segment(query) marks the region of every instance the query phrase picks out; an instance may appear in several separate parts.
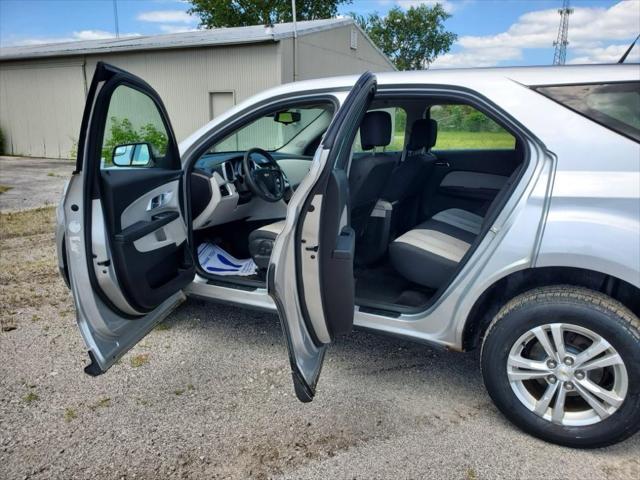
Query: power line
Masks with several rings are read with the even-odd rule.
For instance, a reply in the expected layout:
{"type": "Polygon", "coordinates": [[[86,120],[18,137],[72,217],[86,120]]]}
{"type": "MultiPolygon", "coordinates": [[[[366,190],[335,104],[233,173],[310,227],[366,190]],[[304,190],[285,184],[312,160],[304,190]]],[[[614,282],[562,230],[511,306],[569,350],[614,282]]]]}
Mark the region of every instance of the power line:
{"type": "Polygon", "coordinates": [[[562,8],[557,11],[561,17],[556,41],[552,44],[555,46],[553,65],[564,65],[566,61],[566,52],[568,43],[568,37],[569,17],[573,12],[574,10],[570,8],[570,0],[563,0],[562,8]]]}

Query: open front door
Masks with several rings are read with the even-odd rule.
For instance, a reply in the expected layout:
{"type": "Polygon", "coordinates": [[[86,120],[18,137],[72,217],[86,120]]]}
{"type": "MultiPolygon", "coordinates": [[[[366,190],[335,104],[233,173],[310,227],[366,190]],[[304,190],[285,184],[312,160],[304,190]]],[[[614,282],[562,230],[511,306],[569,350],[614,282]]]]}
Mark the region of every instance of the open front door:
{"type": "Polygon", "coordinates": [[[348,178],[348,171],[354,137],[376,89],[376,78],[369,71],[359,78],[329,127],[315,155],[311,169],[296,191],[289,204],[285,227],[275,242],[268,274],[268,289],[277,306],[287,342],[296,394],[301,401],[308,402],[313,398],[327,346],[338,336],[350,332],[353,326],[354,306],[354,283],[353,268],[355,235],[350,226],[348,178]]]}
{"type": "Polygon", "coordinates": [[[194,261],[187,243],[187,230],[183,212],[188,211],[187,198],[183,191],[183,174],[177,144],[165,109],[156,92],[142,80],[110,65],[98,63],[88,95],[79,141],[78,164],[65,193],[60,212],[64,217],[66,254],[71,289],[74,297],[78,324],[89,351],[91,364],[84,369],[90,376],[103,373],[140,340],[185,298],[181,290],[194,279],[195,271],[194,261]]]}

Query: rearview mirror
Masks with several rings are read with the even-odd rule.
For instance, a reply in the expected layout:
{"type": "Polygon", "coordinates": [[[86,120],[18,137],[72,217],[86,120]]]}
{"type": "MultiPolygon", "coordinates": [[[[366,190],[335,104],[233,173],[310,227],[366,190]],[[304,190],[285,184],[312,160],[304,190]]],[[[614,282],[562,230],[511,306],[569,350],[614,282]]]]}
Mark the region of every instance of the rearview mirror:
{"type": "Polygon", "coordinates": [[[112,164],[121,167],[129,166],[142,167],[149,165],[149,164],[153,158],[151,147],[148,143],[134,143],[132,144],[119,145],[114,148],[112,155],[112,164]]]}
{"type": "Polygon", "coordinates": [[[277,112],[274,116],[274,121],[287,125],[294,123],[299,122],[301,118],[300,112],[290,111],[283,111],[277,112]]]}

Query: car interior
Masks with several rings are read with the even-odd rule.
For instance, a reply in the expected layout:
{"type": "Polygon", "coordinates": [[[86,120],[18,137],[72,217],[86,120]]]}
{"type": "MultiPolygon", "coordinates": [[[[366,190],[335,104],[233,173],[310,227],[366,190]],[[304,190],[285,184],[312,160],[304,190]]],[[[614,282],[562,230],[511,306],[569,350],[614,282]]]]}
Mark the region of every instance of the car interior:
{"type": "MultiPolygon", "coordinates": [[[[522,143],[496,119],[472,105],[441,97],[416,97],[402,98],[375,98],[363,119],[353,145],[349,171],[350,223],[356,233],[354,276],[357,305],[363,310],[404,313],[420,311],[428,307],[449,284],[483,237],[508,198],[526,161],[522,143]]],[[[333,103],[293,104],[250,121],[210,147],[195,163],[191,175],[193,237],[200,274],[212,282],[244,288],[264,287],[273,243],[284,224],[288,201],[311,167],[313,156],[335,112],[333,103]]]]}

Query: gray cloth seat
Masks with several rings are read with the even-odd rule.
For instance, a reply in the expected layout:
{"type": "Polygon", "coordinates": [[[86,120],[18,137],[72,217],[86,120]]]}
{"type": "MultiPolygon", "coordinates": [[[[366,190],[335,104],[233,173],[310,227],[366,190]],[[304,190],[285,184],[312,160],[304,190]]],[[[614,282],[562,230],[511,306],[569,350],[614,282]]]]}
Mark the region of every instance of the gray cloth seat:
{"type": "Polygon", "coordinates": [[[424,186],[423,178],[427,175],[429,166],[432,166],[436,158],[429,150],[436,144],[437,134],[437,121],[430,119],[419,119],[413,123],[407,144],[402,152],[402,156],[389,177],[381,196],[382,199],[392,203],[401,203],[406,199],[417,195],[424,186]]]}
{"type": "Polygon", "coordinates": [[[481,230],[484,217],[459,209],[449,209],[440,212],[430,219],[422,223],[395,239],[389,246],[389,253],[392,265],[402,276],[415,283],[432,288],[438,288],[450,278],[459,263],[465,255],[481,230]]]}
{"type": "Polygon", "coordinates": [[[395,239],[389,246],[389,254],[392,265],[402,276],[415,283],[435,289],[439,288],[448,282],[461,261],[485,226],[485,221],[492,221],[494,207],[501,205],[522,168],[521,164],[512,173],[490,206],[485,217],[457,208],[444,209],[429,219],[395,239]]]}
{"type": "Polygon", "coordinates": [[[259,268],[264,269],[268,267],[273,245],[276,238],[285,226],[285,219],[266,225],[252,231],[249,235],[249,251],[254,261],[259,268]]]}
{"type": "Polygon", "coordinates": [[[373,150],[372,152],[361,156],[354,156],[351,162],[349,174],[349,182],[351,217],[351,224],[358,235],[362,233],[367,221],[377,202],[399,158],[397,153],[376,152],[374,148],[387,146],[391,141],[392,126],[391,115],[385,111],[372,111],[365,114],[360,126],[360,137],[362,149],[366,151],[373,150]]]}

